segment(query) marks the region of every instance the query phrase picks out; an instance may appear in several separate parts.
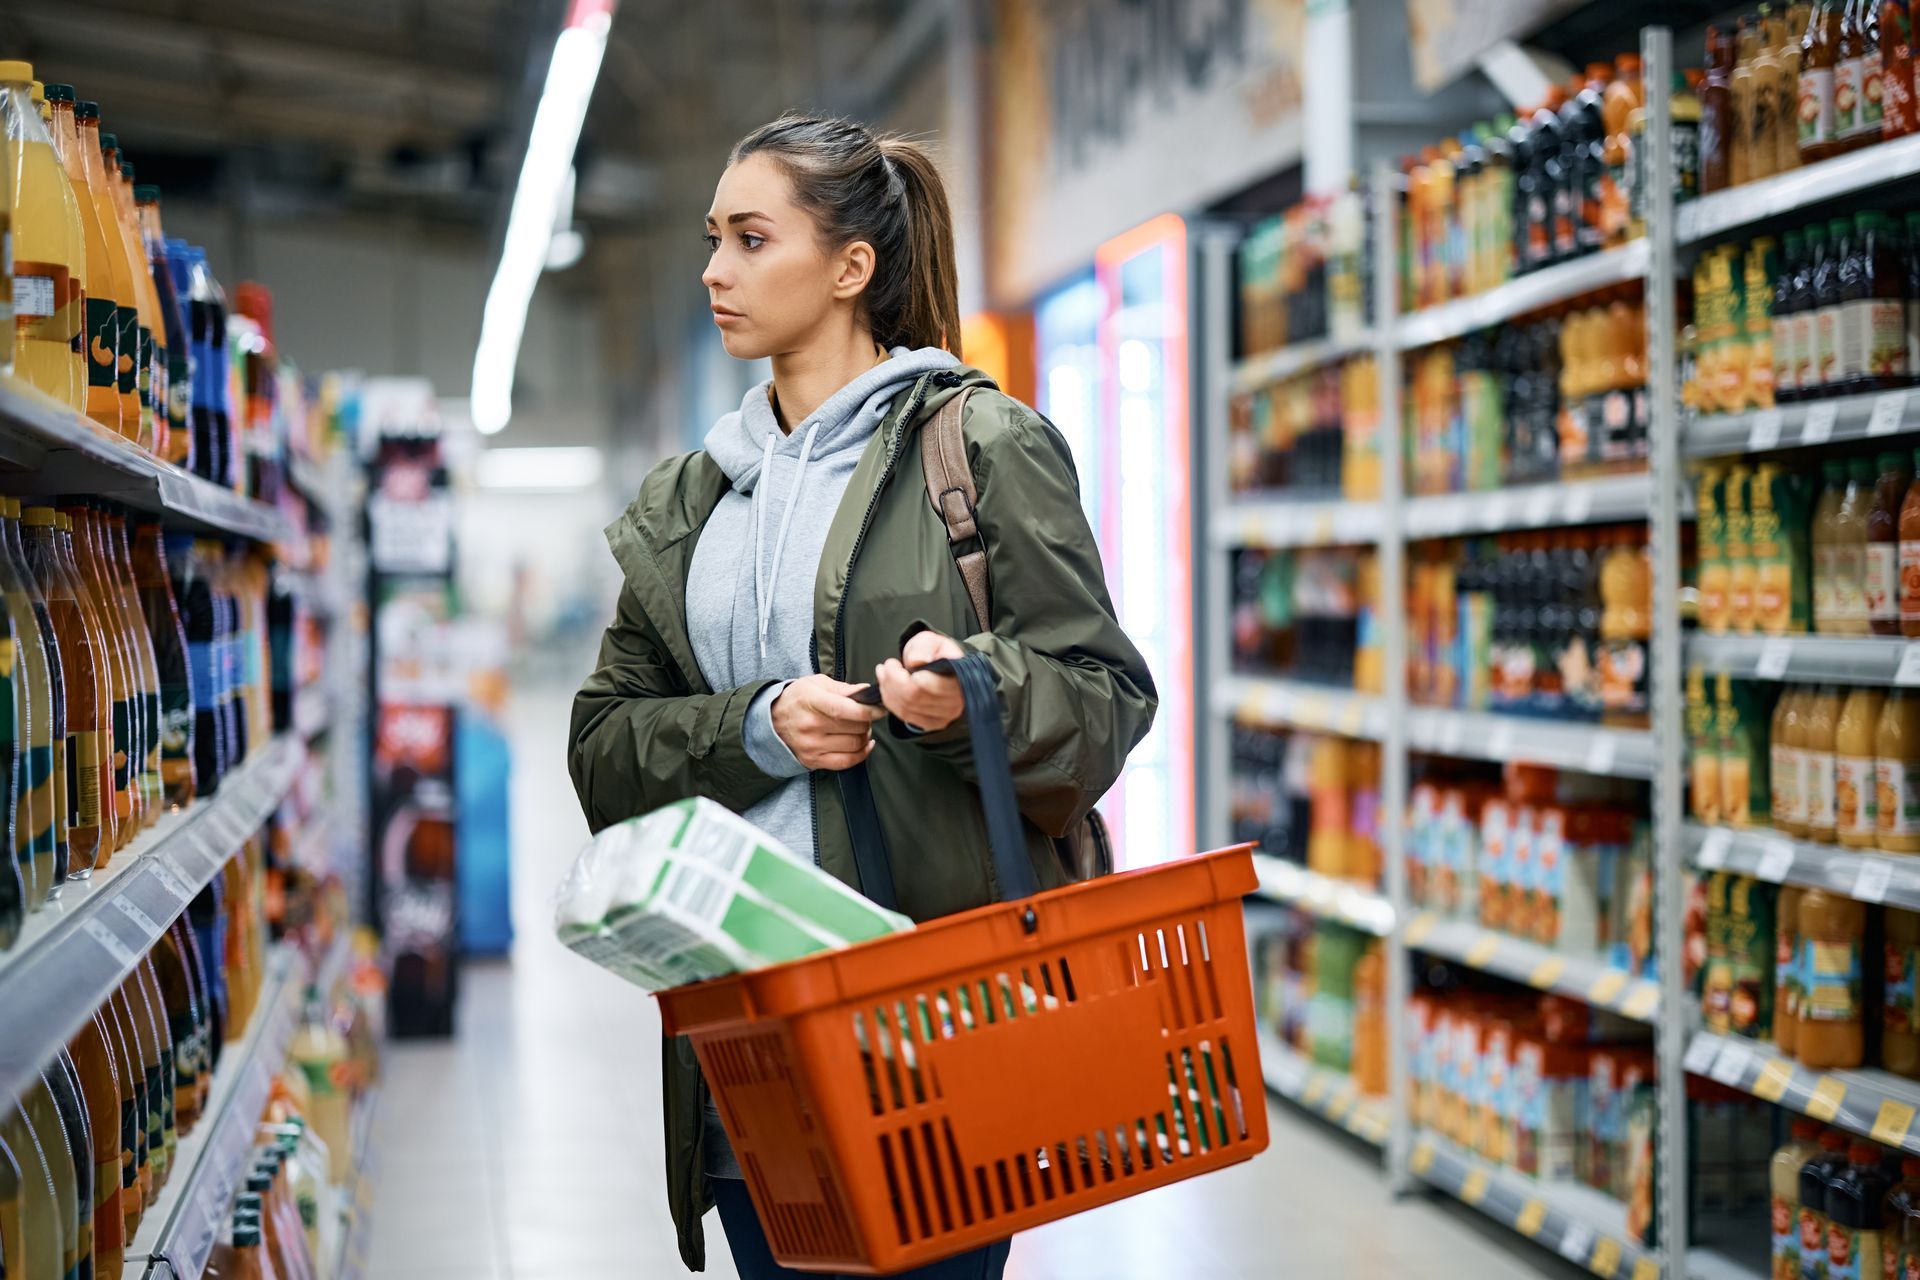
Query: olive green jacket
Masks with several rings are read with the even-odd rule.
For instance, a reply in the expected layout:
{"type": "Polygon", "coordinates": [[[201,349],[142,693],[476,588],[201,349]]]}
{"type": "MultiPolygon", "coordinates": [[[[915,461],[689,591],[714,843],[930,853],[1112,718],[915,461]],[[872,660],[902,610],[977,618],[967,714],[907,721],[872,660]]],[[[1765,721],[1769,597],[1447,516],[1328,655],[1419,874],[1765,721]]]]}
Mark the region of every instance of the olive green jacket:
{"type": "MultiPolygon", "coordinates": [[[[1085,816],[1117,778],[1128,754],[1150,728],[1158,698],[1143,659],[1116,621],[1066,442],[1040,415],[999,392],[984,374],[964,366],[926,374],[902,391],[857,464],[827,536],[816,578],[815,669],[856,682],[899,651],[904,633],[923,623],[986,655],[994,667],[1030,855],[1042,889],[1065,884],[1066,872],[1053,844],[1085,816]],[[963,422],[991,578],[992,632],[980,635],[941,520],[928,502],[916,433],[962,386],[974,386],[963,422]]],[[[744,747],[743,717],[765,681],[716,692],[705,685],[686,629],[685,590],[698,535],[729,484],[716,462],[701,451],[667,460],[646,477],[638,497],[606,533],[626,581],[594,671],[574,700],[568,767],[593,831],[694,795],[743,811],[782,784],[755,766],[744,747]]],[[[924,737],[881,731],[868,765],[902,911],[920,921],[987,904],[997,896],[964,723],[924,737]]],[[[684,1261],[693,1270],[704,1269],[703,1083],[689,1042],[680,1038],[665,1043],[667,1185],[684,1261]]],[[[851,841],[834,775],[818,771],[811,778],[819,862],[831,875],[858,885],[851,841]]]]}

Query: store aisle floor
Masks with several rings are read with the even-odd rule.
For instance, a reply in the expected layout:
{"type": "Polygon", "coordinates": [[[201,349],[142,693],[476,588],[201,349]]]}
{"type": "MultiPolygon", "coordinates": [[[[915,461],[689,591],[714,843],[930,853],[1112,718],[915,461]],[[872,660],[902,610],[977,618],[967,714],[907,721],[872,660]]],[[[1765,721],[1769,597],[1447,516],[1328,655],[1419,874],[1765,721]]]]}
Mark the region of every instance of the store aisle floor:
{"type": "MultiPolygon", "coordinates": [[[[560,948],[550,935],[548,895],[587,834],[563,768],[568,690],[522,694],[512,705],[516,947],[511,961],[474,963],[467,971],[456,1041],[395,1044],[388,1053],[377,1150],[377,1193],[369,1280],[546,1280],[680,1274],[663,1188],[658,1109],[658,1020],[652,1000],[560,948]]],[[[1583,1275],[1541,1250],[1518,1253],[1513,1236],[1498,1237],[1469,1209],[1421,1198],[1392,1202],[1372,1156],[1285,1107],[1272,1106],[1273,1140],[1269,1153],[1236,1169],[1139,1197],[1018,1238],[1008,1273],[1011,1280],[1247,1280],[1287,1276],[1474,1278],[1583,1275]]],[[[709,1216],[710,1276],[734,1277],[715,1219],[709,1216]]]]}

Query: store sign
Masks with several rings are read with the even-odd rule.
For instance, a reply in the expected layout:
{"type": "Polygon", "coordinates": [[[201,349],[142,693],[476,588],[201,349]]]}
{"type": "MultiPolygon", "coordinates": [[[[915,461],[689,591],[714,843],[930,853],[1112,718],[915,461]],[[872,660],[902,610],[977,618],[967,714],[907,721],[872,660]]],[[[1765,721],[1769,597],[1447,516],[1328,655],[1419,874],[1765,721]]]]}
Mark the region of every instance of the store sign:
{"type": "Polygon", "coordinates": [[[1408,23],[1415,82],[1423,92],[1436,92],[1474,67],[1480,55],[1501,41],[1531,33],[1556,16],[1579,7],[1586,0],[1407,0],[1408,23]]]}
{"type": "Polygon", "coordinates": [[[989,163],[989,290],[1000,303],[1017,305],[1090,262],[1099,243],[1164,211],[1183,211],[1225,195],[1299,159],[1303,147],[1301,50],[1304,44],[1306,0],[1091,0],[1069,5],[1038,0],[996,0],[989,163]]]}

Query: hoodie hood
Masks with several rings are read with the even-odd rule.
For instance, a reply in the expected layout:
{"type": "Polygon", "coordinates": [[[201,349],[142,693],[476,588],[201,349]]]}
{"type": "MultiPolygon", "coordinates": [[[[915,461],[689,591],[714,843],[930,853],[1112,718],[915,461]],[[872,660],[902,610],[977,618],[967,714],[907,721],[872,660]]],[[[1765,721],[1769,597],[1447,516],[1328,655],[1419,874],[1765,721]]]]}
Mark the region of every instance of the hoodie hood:
{"type": "Polygon", "coordinates": [[[770,402],[771,380],[759,384],[747,391],[738,410],[721,416],[705,437],[704,450],[720,465],[735,492],[753,494],[772,441],[772,455],[800,455],[811,434],[810,460],[820,462],[851,449],[863,448],[901,388],[926,373],[959,365],[958,359],[943,349],[894,347],[889,358],[866,371],[831,396],[789,434],[783,434],[770,402]]]}

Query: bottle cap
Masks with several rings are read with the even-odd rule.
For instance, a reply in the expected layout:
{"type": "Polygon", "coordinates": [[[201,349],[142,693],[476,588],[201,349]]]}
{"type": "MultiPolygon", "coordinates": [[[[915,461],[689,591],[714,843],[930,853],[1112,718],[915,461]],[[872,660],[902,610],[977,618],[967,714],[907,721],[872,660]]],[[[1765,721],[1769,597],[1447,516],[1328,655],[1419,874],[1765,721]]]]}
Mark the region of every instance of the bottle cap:
{"type": "Polygon", "coordinates": [[[161,191],[160,186],[153,184],[137,184],[134,188],[134,196],[137,203],[144,204],[152,203],[156,204],[160,202],[161,191]]]}
{"type": "Polygon", "coordinates": [[[64,512],[55,511],[55,526],[57,530],[64,532],[72,532],[72,519],[64,512]]]}
{"type": "Polygon", "coordinates": [[[26,61],[8,60],[0,62],[0,82],[12,84],[30,84],[34,78],[32,64],[26,61]]]}
{"type": "Polygon", "coordinates": [[[120,165],[120,174],[127,182],[131,183],[134,181],[135,173],[134,167],[131,162],[122,161],[120,165]]]}
{"type": "Polygon", "coordinates": [[[1878,455],[1876,461],[1877,466],[1882,473],[1901,471],[1906,465],[1904,457],[1899,452],[1886,452],[1878,455]]]}
{"type": "Polygon", "coordinates": [[[1830,218],[1828,225],[1829,233],[1836,238],[1843,238],[1849,235],[1853,228],[1853,220],[1849,217],[1843,217],[1830,218]]]}
{"type": "Polygon", "coordinates": [[[100,144],[103,154],[111,152],[116,154],[118,150],[118,142],[117,135],[103,130],[100,135],[100,144]]]}
{"type": "Polygon", "coordinates": [[[63,83],[51,83],[46,85],[44,89],[46,100],[50,103],[72,103],[75,98],[75,92],[72,85],[63,83]]]}
{"type": "Polygon", "coordinates": [[[261,1210],[262,1200],[258,1194],[251,1192],[244,1192],[237,1196],[235,1202],[236,1212],[257,1214],[261,1210]]]}
{"type": "Polygon", "coordinates": [[[33,101],[37,106],[45,103],[44,84],[38,80],[33,80],[30,87],[33,101]]]}
{"type": "Polygon", "coordinates": [[[245,1219],[236,1220],[233,1230],[233,1244],[239,1248],[256,1248],[260,1246],[262,1238],[260,1224],[256,1221],[245,1219]]]}
{"type": "Polygon", "coordinates": [[[52,507],[35,503],[23,508],[21,519],[26,526],[32,528],[50,528],[54,526],[54,512],[52,507]]]}

